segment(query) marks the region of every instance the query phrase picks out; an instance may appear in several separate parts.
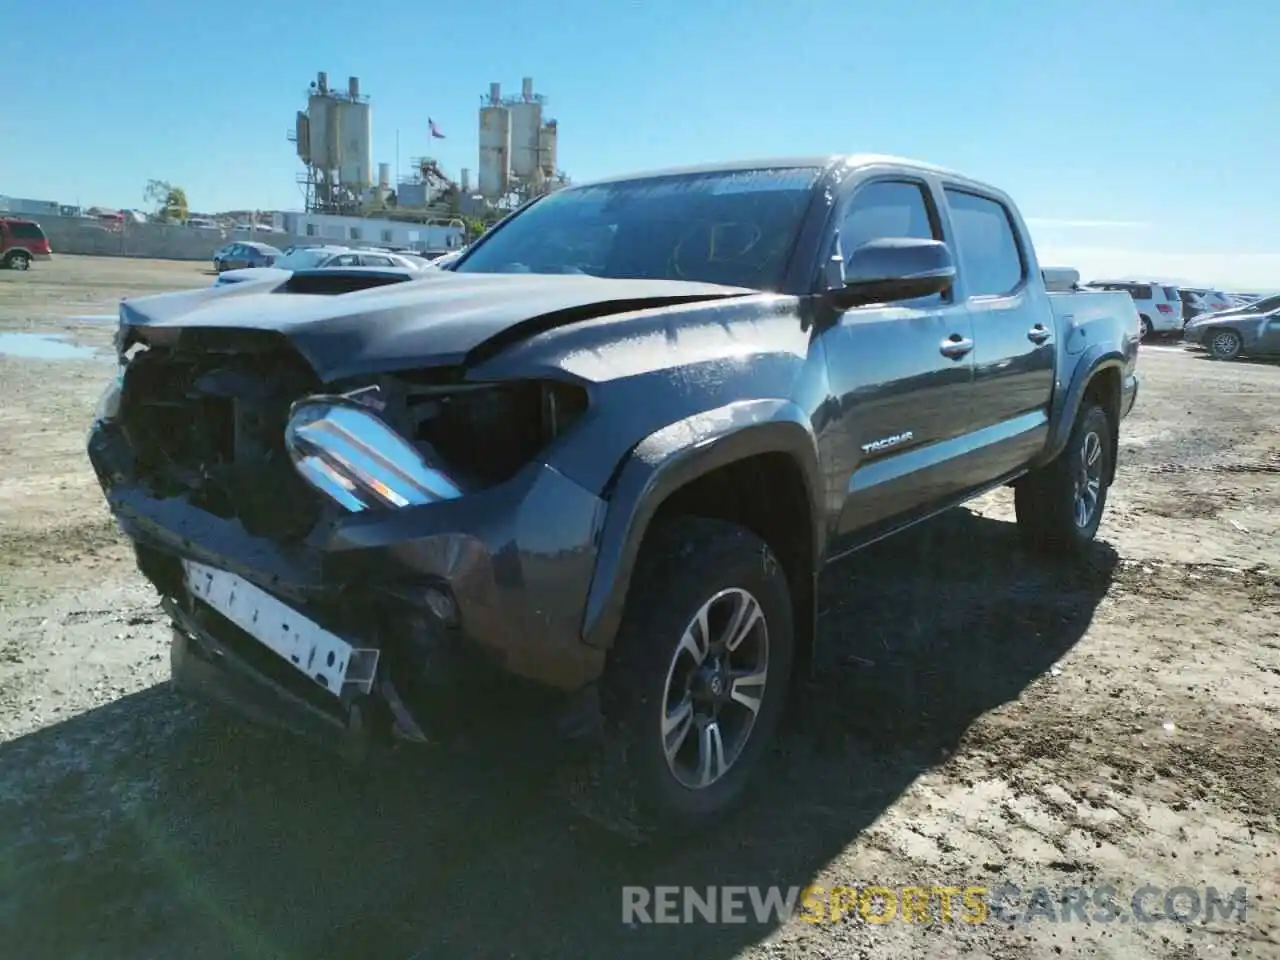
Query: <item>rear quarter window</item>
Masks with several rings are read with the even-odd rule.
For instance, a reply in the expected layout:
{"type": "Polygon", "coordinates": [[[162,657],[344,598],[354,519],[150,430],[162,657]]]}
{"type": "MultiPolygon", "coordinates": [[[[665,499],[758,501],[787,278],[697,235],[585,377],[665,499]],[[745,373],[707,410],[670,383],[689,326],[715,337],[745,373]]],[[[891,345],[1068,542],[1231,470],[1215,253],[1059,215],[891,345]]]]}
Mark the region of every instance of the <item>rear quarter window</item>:
{"type": "Polygon", "coordinates": [[[1026,278],[1026,259],[1007,208],[996,200],[953,188],[945,188],[953,234],[953,240],[964,275],[965,287],[970,296],[1002,296],[1012,294],[1026,278]]]}
{"type": "Polygon", "coordinates": [[[41,240],[45,238],[43,231],[37,224],[31,223],[9,223],[9,234],[15,238],[34,240],[41,240]]]}
{"type": "Polygon", "coordinates": [[[1170,301],[1180,301],[1181,298],[1178,289],[1174,287],[1163,287],[1163,292],[1166,299],[1170,301]]]}

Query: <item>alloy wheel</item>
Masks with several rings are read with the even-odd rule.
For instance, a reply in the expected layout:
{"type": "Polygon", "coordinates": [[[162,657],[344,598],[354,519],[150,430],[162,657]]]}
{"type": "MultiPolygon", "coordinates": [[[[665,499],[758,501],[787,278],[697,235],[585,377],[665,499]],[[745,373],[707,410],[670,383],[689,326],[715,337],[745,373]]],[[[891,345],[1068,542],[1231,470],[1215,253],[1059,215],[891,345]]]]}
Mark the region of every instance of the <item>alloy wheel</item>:
{"type": "Polygon", "coordinates": [[[1074,517],[1077,528],[1087,529],[1096,515],[1101,491],[1103,461],[1102,456],[1102,439],[1096,431],[1089,431],[1083,437],[1080,450],[1080,462],[1078,467],[1074,490],[1074,517]]]}
{"type": "Polygon", "coordinates": [[[1210,349],[1214,356],[1226,358],[1231,358],[1235,356],[1239,348],[1238,337],[1233,331],[1222,330],[1215,333],[1210,342],[1210,349]]]}
{"type": "Polygon", "coordinates": [[[715,594],[700,607],[685,629],[670,663],[663,694],[660,735],[669,771],[682,786],[692,790],[704,790],[724,777],[739,759],[751,735],[764,697],[768,675],[769,642],[767,622],[758,600],[746,590],[731,587],[715,594]]]}

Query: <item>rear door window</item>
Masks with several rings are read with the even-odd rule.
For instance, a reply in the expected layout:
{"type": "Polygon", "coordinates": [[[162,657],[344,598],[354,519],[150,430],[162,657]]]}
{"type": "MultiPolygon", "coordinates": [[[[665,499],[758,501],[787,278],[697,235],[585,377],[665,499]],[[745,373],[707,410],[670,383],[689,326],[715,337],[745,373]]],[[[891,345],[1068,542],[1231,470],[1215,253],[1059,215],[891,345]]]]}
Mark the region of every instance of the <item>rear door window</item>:
{"type": "Polygon", "coordinates": [[[1153,293],[1151,285],[1141,284],[1135,284],[1129,288],[1132,297],[1136,300],[1149,300],[1153,299],[1153,293]]]}
{"type": "Polygon", "coordinates": [[[41,240],[45,238],[42,230],[37,224],[31,223],[23,223],[22,222],[9,224],[11,234],[14,238],[32,240],[41,240]]]}
{"type": "Polygon", "coordinates": [[[952,227],[967,290],[971,296],[1005,296],[1015,293],[1026,277],[1026,261],[1008,210],[999,201],[955,188],[945,188],[952,227]]]}

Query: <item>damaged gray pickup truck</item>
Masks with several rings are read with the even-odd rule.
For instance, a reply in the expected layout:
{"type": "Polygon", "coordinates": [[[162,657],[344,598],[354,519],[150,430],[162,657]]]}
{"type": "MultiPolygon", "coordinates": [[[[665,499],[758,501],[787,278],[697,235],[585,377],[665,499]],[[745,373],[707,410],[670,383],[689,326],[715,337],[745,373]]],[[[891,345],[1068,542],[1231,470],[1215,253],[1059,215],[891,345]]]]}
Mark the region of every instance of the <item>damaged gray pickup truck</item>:
{"type": "Polygon", "coordinates": [[[534,691],[563,736],[591,746],[574,794],[585,810],[636,833],[701,825],[741,800],[771,743],[791,682],[814,654],[816,581],[824,564],[999,485],[1013,486],[1018,524],[1031,546],[1069,556],[1089,547],[1115,474],[1118,426],[1136,401],[1139,319],[1127,294],[1048,288],[1019,212],[1003,192],[940,168],[893,158],[857,155],[680,169],[567,188],[533,201],[491,230],[449,269],[393,285],[336,271],[126,300],[119,311],[119,374],[101,399],[87,448],[108,503],[173,621],[172,668],[177,687],[232,703],[252,717],[345,744],[431,739],[444,712],[487,710],[483,692],[463,700],[447,692],[496,685],[534,691]]]}

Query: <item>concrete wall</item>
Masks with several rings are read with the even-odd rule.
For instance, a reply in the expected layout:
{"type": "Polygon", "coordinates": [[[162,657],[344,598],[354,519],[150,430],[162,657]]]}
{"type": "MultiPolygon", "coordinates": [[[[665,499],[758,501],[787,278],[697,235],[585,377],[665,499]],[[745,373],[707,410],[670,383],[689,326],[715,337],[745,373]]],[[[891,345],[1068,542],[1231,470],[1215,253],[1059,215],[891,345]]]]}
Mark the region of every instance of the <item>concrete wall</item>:
{"type": "MultiPolygon", "coordinates": [[[[247,232],[197,229],[173,225],[124,223],[118,229],[90,219],[42,216],[37,219],[49,240],[54,253],[184,260],[210,260],[214,251],[230,241],[251,239],[247,232]]],[[[252,238],[282,248],[292,244],[309,242],[306,238],[273,233],[256,235],[252,238]]]]}

